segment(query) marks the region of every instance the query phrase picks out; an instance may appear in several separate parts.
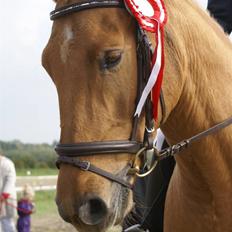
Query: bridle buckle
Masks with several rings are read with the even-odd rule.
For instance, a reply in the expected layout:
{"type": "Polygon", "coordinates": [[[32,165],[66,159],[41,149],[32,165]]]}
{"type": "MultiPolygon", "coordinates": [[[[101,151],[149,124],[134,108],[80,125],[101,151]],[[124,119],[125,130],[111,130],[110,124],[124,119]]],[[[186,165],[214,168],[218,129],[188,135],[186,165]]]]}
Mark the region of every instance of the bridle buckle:
{"type": "MultiPolygon", "coordinates": [[[[140,169],[138,164],[141,156],[145,154],[143,153],[147,151],[147,149],[148,148],[144,147],[142,148],[138,151],[136,155],[130,171],[129,172],[129,173],[133,173],[134,174],[138,177],[142,178],[148,176],[155,168],[158,162],[157,158],[151,166],[149,170],[144,173],[141,173],[141,169],[140,169]]],[[[155,148],[151,149],[153,150],[153,154],[156,154],[157,157],[157,152],[155,148]]],[[[150,152],[150,149],[149,150],[150,152]]]]}
{"type": "Polygon", "coordinates": [[[83,161],[82,160],[80,169],[84,171],[88,171],[91,165],[92,164],[88,161],[83,161]]]}

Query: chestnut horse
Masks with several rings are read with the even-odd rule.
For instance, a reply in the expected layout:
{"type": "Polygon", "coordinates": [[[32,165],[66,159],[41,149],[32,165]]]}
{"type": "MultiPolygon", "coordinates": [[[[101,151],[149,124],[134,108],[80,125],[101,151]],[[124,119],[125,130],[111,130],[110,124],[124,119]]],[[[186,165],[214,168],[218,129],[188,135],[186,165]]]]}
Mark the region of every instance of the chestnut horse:
{"type": "MultiPolygon", "coordinates": [[[[57,88],[60,108],[61,143],[72,143],[128,139],[132,129],[131,119],[134,114],[137,84],[136,38],[135,34],[136,26],[134,18],[124,9],[116,8],[97,8],[70,14],[54,21],[51,37],[43,53],[43,65],[51,77],[57,88]]],[[[170,144],[174,144],[214,125],[231,116],[232,110],[232,49],[231,42],[214,20],[190,0],[164,0],[169,17],[165,32],[165,65],[164,78],[162,87],[166,106],[166,114],[162,116],[159,110],[158,122],[163,117],[161,128],[170,144]]],[[[232,225],[232,126],[195,143],[181,154],[175,157],[177,163],[170,184],[166,200],[164,222],[164,232],[212,232],[231,231],[232,225]]],[[[119,224],[132,207],[132,193],[120,185],[92,172],[87,172],[67,164],[61,164],[58,179],[56,201],[60,215],[66,221],[71,223],[80,231],[105,231],[113,225],[119,224]]],[[[105,154],[100,156],[91,155],[80,159],[89,161],[96,166],[113,174],[121,173],[124,178],[126,174],[125,168],[129,160],[133,158],[132,154],[109,155],[105,154]]],[[[57,8],[78,2],[80,0],[56,0],[57,8]]],[[[144,126],[141,122],[139,127],[138,140],[142,141],[144,126]]],[[[152,34],[149,38],[154,42],[152,34]]]]}

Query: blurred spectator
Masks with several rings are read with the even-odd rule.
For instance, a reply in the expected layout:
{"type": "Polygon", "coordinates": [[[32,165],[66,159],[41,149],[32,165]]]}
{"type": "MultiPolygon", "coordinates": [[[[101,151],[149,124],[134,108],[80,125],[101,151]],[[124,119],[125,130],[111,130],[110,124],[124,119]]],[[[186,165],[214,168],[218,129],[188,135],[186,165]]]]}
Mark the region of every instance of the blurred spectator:
{"type": "Polygon", "coordinates": [[[18,232],[30,232],[31,222],[31,217],[30,215],[35,212],[35,207],[33,202],[34,196],[34,192],[32,188],[28,185],[25,185],[22,193],[22,197],[18,202],[18,213],[19,217],[17,223],[17,228],[18,232]]]}
{"type": "Polygon", "coordinates": [[[0,152],[0,232],[14,232],[16,231],[15,227],[14,218],[16,215],[16,211],[15,207],[11,207],[15,205],[16,205],[16,190],[15,186],[16,178],[16,174],[15,167],[12,161],[4,156],[0,152]]]}

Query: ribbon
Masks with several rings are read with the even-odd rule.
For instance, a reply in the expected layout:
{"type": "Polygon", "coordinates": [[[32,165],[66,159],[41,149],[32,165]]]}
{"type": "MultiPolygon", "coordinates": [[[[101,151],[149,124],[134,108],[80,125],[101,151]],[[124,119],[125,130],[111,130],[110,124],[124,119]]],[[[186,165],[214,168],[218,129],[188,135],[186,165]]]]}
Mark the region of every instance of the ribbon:
{"type": "Polygon", "coordinates": [[[163,78],[164,64],[164,27],[167,21],[167,14],[165,6],[163,0],[125,0],[126,6],[131,13],[136,19],[141,28],[149,32],[155,33],[156,45],[152,60],[152,70],[150,76],[146,85],[144,89],[141,97],[136,108],[135,116],[139,117],[142,111],[143,107],[150,92],[152,91],[153,113],[154,118],[157,122],[158,114],[158,105],[160,92],[163,78]]]}

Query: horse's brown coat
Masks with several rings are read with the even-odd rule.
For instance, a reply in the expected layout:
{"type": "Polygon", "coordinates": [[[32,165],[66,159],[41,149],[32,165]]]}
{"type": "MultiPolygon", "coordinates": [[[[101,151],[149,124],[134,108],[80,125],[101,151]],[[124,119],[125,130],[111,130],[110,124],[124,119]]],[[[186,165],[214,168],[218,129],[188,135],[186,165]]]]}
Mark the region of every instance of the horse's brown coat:
{"type": "MultiPolygon", "coordinates": [[[[122,9],[95,9],[74,14],[60,19],[55,22],[50,40],[43,54],[43,64],[53,80],[57,88],[59,97],[61,122],[61,142],[66,143],[97,140],[128,139],[131,129],[131,118],[133,114],[136,91],[136,58],[135,27],[132,18],[122,9]],[[114,69],[110,71],[99,69],[99,61],[106,51],[113,48],[123,50],[123,57],[121,63],[114,69]],[[73,37],[67,41],[64,30],[68,27],[72,29],[73,37]],[[65,54],[65,60],[61,58],[65,54]]],[[[222,121],[232,115],[232,48],[231,43],[216,23],[190,0],[165,0],[169,18],[165,33],[165,54],[166,62],[163,85],[163,89],[167,112],[164,124],[160,126],[170,143],[176,143],[222,121]]],[[[230,127],[194,144],[191,148],[176,157],[177,164],[169,188],[166,202],[164,227],[166,232],[193,232],[197,231],[208,232],[232,231],[232,197],[232,128],[230,127]]],[[[62,165],[58,180],[57,201],[61,215],[84,231],[103,231],[113,220],[100,227],[88,227],[84,225],[79,225],[76,216],[75,208],[79,201],[89,192],[94,193],[106,201],[109,208],[115,213],[115,206],[120,198],[120,189],[105,179],[94,174],[84,172],[66,165],[62,165]]],[[[118,156],[107,156],[89,157],[96,166],[115,173],[123,168],[130,156],[126,155],[118,156]]],[[[76,0],[57,0],[58,7],[78,1],[76,0]]],[[[119,209],[119,213],[124,214],[124,210],[119,209]]]]}

